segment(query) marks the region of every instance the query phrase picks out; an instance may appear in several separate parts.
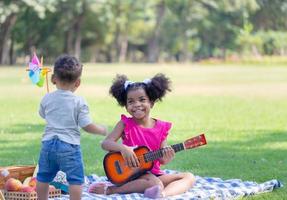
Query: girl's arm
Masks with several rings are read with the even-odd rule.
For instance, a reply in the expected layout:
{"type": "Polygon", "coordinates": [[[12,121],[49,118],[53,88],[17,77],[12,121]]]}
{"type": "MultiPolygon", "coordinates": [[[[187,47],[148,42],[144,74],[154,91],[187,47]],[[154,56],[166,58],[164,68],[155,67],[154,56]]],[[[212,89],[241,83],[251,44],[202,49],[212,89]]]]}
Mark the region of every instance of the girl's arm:
{"type": "Polygon", "coordinates": [[[167,141],[165,139],[161,144],[161,148],[164,148],[163,153],[163,157],[159,159],[159,162],[164,165],[165,164],[169,163],[174,158],[175,154],[174,150],[172,149],[173,148],[167,145],[167,141]]]}
{"type": "Polygon", "coordinates": [[[123,149],[124,148],[122,144],[118,143],[117,142],[119,138],[120,138],[122,134],[124,129],[124,125],[122,121],[119,121],[116,125],[112,132],[108,135],[102,143],[101,145],[104,150],[109,151],[122,151],[123,149]]]}
{"type": "Polygon", "coordinates": [[[102,147],[104,150],[111,151],[120,151],[123,157],[127,163],[129,167],[137,167],[139,166],[139,162],[134,152],[132,147],[127,146],[123,144],[117,143],[118,140],[121,136],[124,130],[124,123],[121,121],[119,121],[113,130],[105,139],[102,143],[102,147]]]}

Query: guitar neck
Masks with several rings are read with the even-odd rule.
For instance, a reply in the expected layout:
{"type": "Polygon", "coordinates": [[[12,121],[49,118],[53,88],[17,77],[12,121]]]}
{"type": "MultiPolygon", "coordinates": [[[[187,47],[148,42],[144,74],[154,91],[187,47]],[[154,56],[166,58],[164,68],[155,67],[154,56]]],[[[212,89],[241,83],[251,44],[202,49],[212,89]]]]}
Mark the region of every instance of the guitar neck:
{"type": "MultiPolygon", "coordinates": [[[[172,145],[171,146],[175,153],[176,153],[182,150],[194,148],[204,145],[206,145],[206,141],[205,136],[206,135],[202,134],[191,138],[187,140],[182,143],[180,143],[172,145]]],[[[153,161],[159,158],[163,157],[163,152],[164,148],[154,151],[151,151],[145,154],[144,155],[144,160],[147,162],[153,161]]]]}
{"type": "MultiPolygon", "coordinates": [[[[151,151],[145,154],[144,153],[144,158],[146,162],[148,162],[153,161],[162,157],[163,157],[163,150],[166,148],[163,148],[155,151],[151,151]]],[[[176,153],[185,149],[183,143],[179,143],[177,144],[171,145],[171,146],[175,152],[176,153]]]]}

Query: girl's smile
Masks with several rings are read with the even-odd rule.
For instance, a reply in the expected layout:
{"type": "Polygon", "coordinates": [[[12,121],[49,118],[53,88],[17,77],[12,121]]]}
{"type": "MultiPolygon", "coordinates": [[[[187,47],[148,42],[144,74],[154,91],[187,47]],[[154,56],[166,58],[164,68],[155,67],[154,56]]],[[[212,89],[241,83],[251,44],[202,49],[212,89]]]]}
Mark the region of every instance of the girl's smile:
{"type": "Polygon", "coordinates": [[[152,108],[153,104],[149,99],[149,98],[143,88],[137,88],[137,89],[129,91],[127,95],[127,101],[126,108],[129,113],[130,114],[134,117],[137,122],[143,125],[149,118],[150,109],[152,108]]]}

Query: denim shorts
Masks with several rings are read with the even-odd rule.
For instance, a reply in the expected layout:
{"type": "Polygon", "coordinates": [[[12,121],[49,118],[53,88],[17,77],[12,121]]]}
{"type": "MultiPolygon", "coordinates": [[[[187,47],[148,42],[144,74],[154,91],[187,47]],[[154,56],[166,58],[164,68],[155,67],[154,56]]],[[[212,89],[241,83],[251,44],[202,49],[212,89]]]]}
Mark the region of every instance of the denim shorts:
{"type": "Polygon", "coordinates": [[[54,137],[53,139],[47,141],[43,141],[39,159],[39,170],[37,174],[37,180],[41,182],[48,183],[52,181],[56,175],[59,170],[65,172],[67,180],[70,185],[80,185],[84,183],[84,171],[81,150],[80,145],[69,144],[58,139],[58,137],[54,137]]]}

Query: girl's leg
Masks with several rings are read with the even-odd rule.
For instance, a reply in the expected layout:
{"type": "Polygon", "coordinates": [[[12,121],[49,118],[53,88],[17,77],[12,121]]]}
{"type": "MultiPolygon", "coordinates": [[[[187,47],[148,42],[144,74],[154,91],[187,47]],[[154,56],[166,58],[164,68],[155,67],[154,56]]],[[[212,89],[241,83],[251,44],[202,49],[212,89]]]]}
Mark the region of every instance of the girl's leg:
{"type": "Polygon", "coordinates": [[[37,182],[36,187],[37,195],[39,200],[48,200],[49,190],[49,184],[47,183],[42,182],[38,181],[37,182]]]}
{"type": "MultiPolygon", "coordinates": [[[[109,186],[106,191],[106,194],[110,194],[121,193],[121,194],[132,193],[136,192],[137,193],[143,193],[145,190],[146,189],[156,185],[161,185],[159,186],[163,187],[163,185],[159,178],[155,176],[152,174],[145,174],[138,178],[123,185],[119,186],[109,186]]],[[[100,185],[97,187],[93,188],[93,189],[91,192],[99,194],[103,194],[105,185],[100,185]]]]}
{"type": "Polygon", "coordinates": [[[70,200],[80,200],[81,198],[82,190],[82,186],[80,185],[71,185],[69,186],[70,200]]]}
{"type": "Polygon", "coordinates": [[[163,193],[162,197],[163,196],[170,196],[184,193],[185,192],[191,187],[194,185],[195,181],[195,177],[190,173],[180,173],[176,174],[166,174],[158,177],[162,182],[164,186],[163,193]]]}

